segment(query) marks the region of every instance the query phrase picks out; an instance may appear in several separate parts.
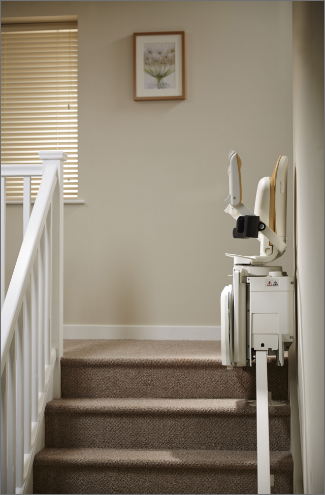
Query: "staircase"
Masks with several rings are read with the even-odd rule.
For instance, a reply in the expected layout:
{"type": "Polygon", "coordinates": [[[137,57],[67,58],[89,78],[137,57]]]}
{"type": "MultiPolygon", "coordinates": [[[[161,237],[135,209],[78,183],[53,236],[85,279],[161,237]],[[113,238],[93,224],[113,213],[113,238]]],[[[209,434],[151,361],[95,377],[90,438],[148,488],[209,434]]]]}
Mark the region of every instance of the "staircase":
{"type": "MultiPolygon", "coordinates": [[[[61,360],[62,378],[62,399],[48,402],[45,412],[45,448],[35,456],[33,471],[34,481],[34,493],[104,493],[109,494],[126,493],[149,494],[204,493],[257,493],[256,432],[256,408],[248,405],[248,400],[255,400],[255,368],[226,370],[221,364],[220,342],[194,341],[85,340],[65,340],[64,354],[61,360]]],[[[271,473],[274,477],[273,493],[293,493],[293,463],[290,451],[290,407],[288,401],[284,407],[269,407],[270,424],[271,473]]],[[[275,358],[268,358],[269,389],[273,399],[285,401],[288,397],[288,370],[287,359],[283,368],[275,366],[275,358]]]]}

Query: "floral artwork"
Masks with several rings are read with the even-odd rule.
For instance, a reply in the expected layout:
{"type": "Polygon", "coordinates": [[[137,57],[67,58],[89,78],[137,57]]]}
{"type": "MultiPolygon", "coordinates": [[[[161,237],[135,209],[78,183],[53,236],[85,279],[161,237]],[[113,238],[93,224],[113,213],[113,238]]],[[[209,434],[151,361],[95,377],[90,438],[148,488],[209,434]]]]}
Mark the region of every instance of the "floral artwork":
{"type": "Polygon", "coordinates": [[[185,100],[185,35],[184,31],[172,31],[170,32],[159,32],[133,33],[133,97],[134,101],[157,100],[185,100]]]}
{"type": "Polygon", "coordinates": [[[144,89],[158,89],[175,88],[175,43],[171,42],[167,43],[144,43],[144,89]]]}

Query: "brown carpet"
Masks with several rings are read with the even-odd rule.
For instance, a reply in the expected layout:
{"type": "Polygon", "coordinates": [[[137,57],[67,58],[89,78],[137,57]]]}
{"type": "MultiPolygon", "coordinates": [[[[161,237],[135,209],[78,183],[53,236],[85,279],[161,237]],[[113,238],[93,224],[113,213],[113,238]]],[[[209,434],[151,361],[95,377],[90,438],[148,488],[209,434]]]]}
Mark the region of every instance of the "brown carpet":
{"type": "MultiPolygon", "coordinates": [[[[34,472],[37,471],[37,478],[34,482],[35,493],[133,493],[142,494],[163,493],[170,494],[185,493],[194,494],[245,493],[249,494],[257,493],[256,452],[202,451],[153,451],[90,449],[46,449],[46,454],[36,456],[34,464],[34,472]]],[[[271,452],[271,473],[275,475],[275,485],[272,489],[272,493],[292,493],[292,458],[289,452],[271,452]]]]}
{"type": "MultiPolygon", "coordinates": [[[[50,402],[46,409],[46,447],[79,448],[150,449],[244,450],[256,450],[256,408],[250,407],[245,400],[229,399],[63,399],[50,402]],[[247,436],[247,428],[252,432],[247,436]],[[229,430],[233,434],[229,438],[229,430]]],[[[270,449],[276,451],[290,451],[290,410],[288,406],[270,408],[270,449]]]]}
{"type": "MultiPolygon", "coordinates": [[[[62,398],[140,398],[221,398],[254,400],[256,396],[256,383],[255,366],[230,370],[222,366],[220,342],[198,341],[83,340],[65,340],[64,345],[64,355],[61,361],[62,369],[62,398]]],[[[268,359],[268,381],[273,400],[288,399],[288,381],[287,358],[283,367],[276,366],[275,358],[268,359]]]]}
{"type": "MultiPolygon", "coordinates": [[[[229,370],[221,366],[220,343],[196,341],[72,340],[64,342],[64,356],[62,360],[62,382],[63,398],[47,403],[45,417],[45,448],[34,457],[34,493],[257,493],[256,444],[256,408],[249,406],[248,399],[253,399],[255,394],[255,368],[229,370]]],[[[284,407],[269,407],[270,419],[271,472],[276,477],[272,493],[292,493],[293,464],[290,452],[290,408],[287,402],[284,407]]],[[[287,364],[279,369],[272,357],[268,362],[269,387],[277,400],[287,401],[287,364]]]]}

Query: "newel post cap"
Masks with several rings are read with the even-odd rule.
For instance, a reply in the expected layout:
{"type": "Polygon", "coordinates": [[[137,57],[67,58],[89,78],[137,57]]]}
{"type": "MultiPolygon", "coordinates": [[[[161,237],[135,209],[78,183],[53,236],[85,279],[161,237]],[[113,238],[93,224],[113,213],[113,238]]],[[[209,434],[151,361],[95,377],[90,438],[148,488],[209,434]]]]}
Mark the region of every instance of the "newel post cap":
{"type": "Polygon", "coordinates": [[[67,154],[65,152],[56,150],[52,150],[54,151],[40,151],[38,152],[39,156],[42,161],[47,160],[57,160],[66,161],[68,158],[67,154]]]}

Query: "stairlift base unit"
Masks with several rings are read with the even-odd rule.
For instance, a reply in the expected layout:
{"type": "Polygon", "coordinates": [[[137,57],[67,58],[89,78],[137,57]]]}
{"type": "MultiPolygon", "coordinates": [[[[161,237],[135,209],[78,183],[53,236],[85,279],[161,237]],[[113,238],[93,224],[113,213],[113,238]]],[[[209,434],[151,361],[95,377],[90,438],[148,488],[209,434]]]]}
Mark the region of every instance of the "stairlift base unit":
{"type": "Polygon", "coordinates": [[[248,327],[250,340],[247,344],[247,358],[251,366],[254,351],[269,349],[276,351],[276,361],[278,366],[283,366],[284,362],[284,351],[288,350],[293,340],[293,320],[294,298],[294,281],[293,277],[284,276],[273,277],[268,276],[264,277],[247,277],[247,283],[249,286],[249,303],[248,327]]]}
{"type": "Polygon", "coordinates": [[[225,287],[221,296],[221,320],[222,364],[228,366],[251,366],[256,350],[266,350],[270,354],[276,354],[277,365],[282,366],[284,362],[284,352],[288,350],[293,340],[294,277],[283,276],[281,267],[254,267],[254,276],[251,269],[247,270],[246,265],[235,265],[233,269],[233,284],[225,287]],[[256,272],[261,271],[260,275],[256,272]]]}

